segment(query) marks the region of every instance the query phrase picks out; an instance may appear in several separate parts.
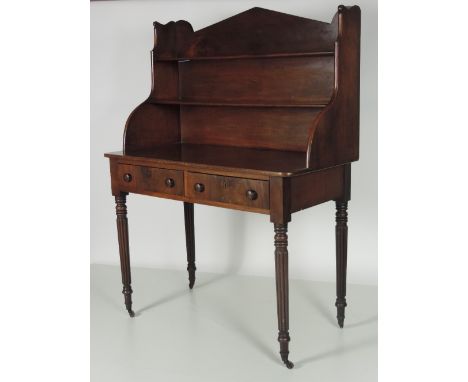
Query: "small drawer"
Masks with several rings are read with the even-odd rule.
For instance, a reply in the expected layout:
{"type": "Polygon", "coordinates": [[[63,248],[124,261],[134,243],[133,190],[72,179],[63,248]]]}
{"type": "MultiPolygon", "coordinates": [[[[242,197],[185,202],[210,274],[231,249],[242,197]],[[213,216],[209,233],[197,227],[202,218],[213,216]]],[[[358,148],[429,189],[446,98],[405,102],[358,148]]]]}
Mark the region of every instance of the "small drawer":
{"type": "Polygon", "coordinates": [[[184,186],[183,171],[165,169],[142,166],[129,165],[125,164],[119,164],[117,174],[119,181],[120,188],[122,191],[147,193],[148,192],[160,193],[178,195],[183,195],[184,186]]]}
{"type": "Polygon", "coordinates": [[[269,210],[269,182],[267,181],[221,176],[198,173],[187,172],[186,176],[185,195],[190,198],[196,200],[210,201],[243,206],[266,210],[269,210]]]}

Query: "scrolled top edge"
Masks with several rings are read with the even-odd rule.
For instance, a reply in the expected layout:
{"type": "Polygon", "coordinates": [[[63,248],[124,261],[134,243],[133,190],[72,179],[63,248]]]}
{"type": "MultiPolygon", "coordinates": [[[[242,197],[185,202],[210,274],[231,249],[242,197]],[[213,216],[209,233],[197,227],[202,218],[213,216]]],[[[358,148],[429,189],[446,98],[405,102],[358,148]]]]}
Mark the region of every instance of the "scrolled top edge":
{"type": "Polygon", "coordinates": [[[346,11],[352,10],[356,10],[360,11],[360,7],[357,5],[350,6],[346,6],[341,4],[341,5],[338,6],[338,13],[342,13],[346,11]]]}

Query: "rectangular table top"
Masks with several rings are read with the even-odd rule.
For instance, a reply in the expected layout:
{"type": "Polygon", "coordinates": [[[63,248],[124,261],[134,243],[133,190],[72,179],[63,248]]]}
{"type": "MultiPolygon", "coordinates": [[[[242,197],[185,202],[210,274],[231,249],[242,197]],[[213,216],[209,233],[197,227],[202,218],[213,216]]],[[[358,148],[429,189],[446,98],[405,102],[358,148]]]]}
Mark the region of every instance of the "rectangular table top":
{"type": "Polygon", "coordinates": [[[302,152],[262,149],[222,146],[178,143],[159,146],[149,150],[143,150],[106,153],[105,157],[126,159],[130,161],[135,160],[145,160],[152,162],[156,165],[173,164],[183,165],[183,167],[198,166],[207,166],[220,169],[245,172],[246,171],[265,175],[278,176],[288,176],[307,171],[306,162],[306,153],[302,152]]]}

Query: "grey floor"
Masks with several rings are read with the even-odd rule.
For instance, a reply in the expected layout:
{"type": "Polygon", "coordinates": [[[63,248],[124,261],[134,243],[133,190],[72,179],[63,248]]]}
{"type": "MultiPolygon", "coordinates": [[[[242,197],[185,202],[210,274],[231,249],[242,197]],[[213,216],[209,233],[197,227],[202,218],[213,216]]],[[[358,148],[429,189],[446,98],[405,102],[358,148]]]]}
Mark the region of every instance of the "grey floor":
{"type": "Polygon", "coordinates": [[[275,286],[274,278],[209,274],[198,272],[194,290],[189,290],[186,272],[138,268],[132,269],[135,318],[131,319],[124,309],[119,267],[94,264],[91,268],[91,381],[96,382],[184,381],[197,382],[290,381],[351,382],[377,381],[377,287],[348,285],[348,305],[344,330],[336,325],[334,305],[335,291],[334,284],[294,280],[290,281],[290,358],[295,364],[295,369],[287,370],[280,361],[277,342],[275,286]]]}

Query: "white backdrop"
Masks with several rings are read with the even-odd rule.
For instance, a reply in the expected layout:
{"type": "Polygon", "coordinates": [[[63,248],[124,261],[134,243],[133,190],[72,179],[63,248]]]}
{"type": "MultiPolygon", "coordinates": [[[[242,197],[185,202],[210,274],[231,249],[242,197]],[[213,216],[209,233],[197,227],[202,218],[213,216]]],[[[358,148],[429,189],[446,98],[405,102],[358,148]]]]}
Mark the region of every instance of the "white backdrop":
{"type": "MultiPolygon", "coordinates": [[[[148,96],[150,89],[150,51],[153,45],[153,20],[165,23],[182,19],[189,21],[196,30],[255,6],[330,22],[339,4],[324,0],[254,1],[180,1],[149,1],[113,1],[91,2],[91,263],[118,264],[118,253],[114,201],[111,195],[108,160],[103,157],[104,152],[121,150],[124,124],[131,110],[148,96]]],[[[352,283],[377,284],[377,1],[367,0],[350,3],[360,5],[362,14],[361,67],[361,116],[360,161],[352,165],[352,199],[349,205],[348,281],[352,283]]],[[[273,227],[266,215],[239,212],[219,208],[195,205],[196,261],[198,270],[217,273],[234,272],[244,274],[274,276],[273,227]]],[[[185,242],[182,203],[178,202],[130,194],[128,200],[131,257],[132,265],[182,270],[186,268],[185,242]]],[[[289,229],[290,277],[323,281],[335,281],[334,204],[329,202],[304,211],[293,214],[289,229]]]]}

